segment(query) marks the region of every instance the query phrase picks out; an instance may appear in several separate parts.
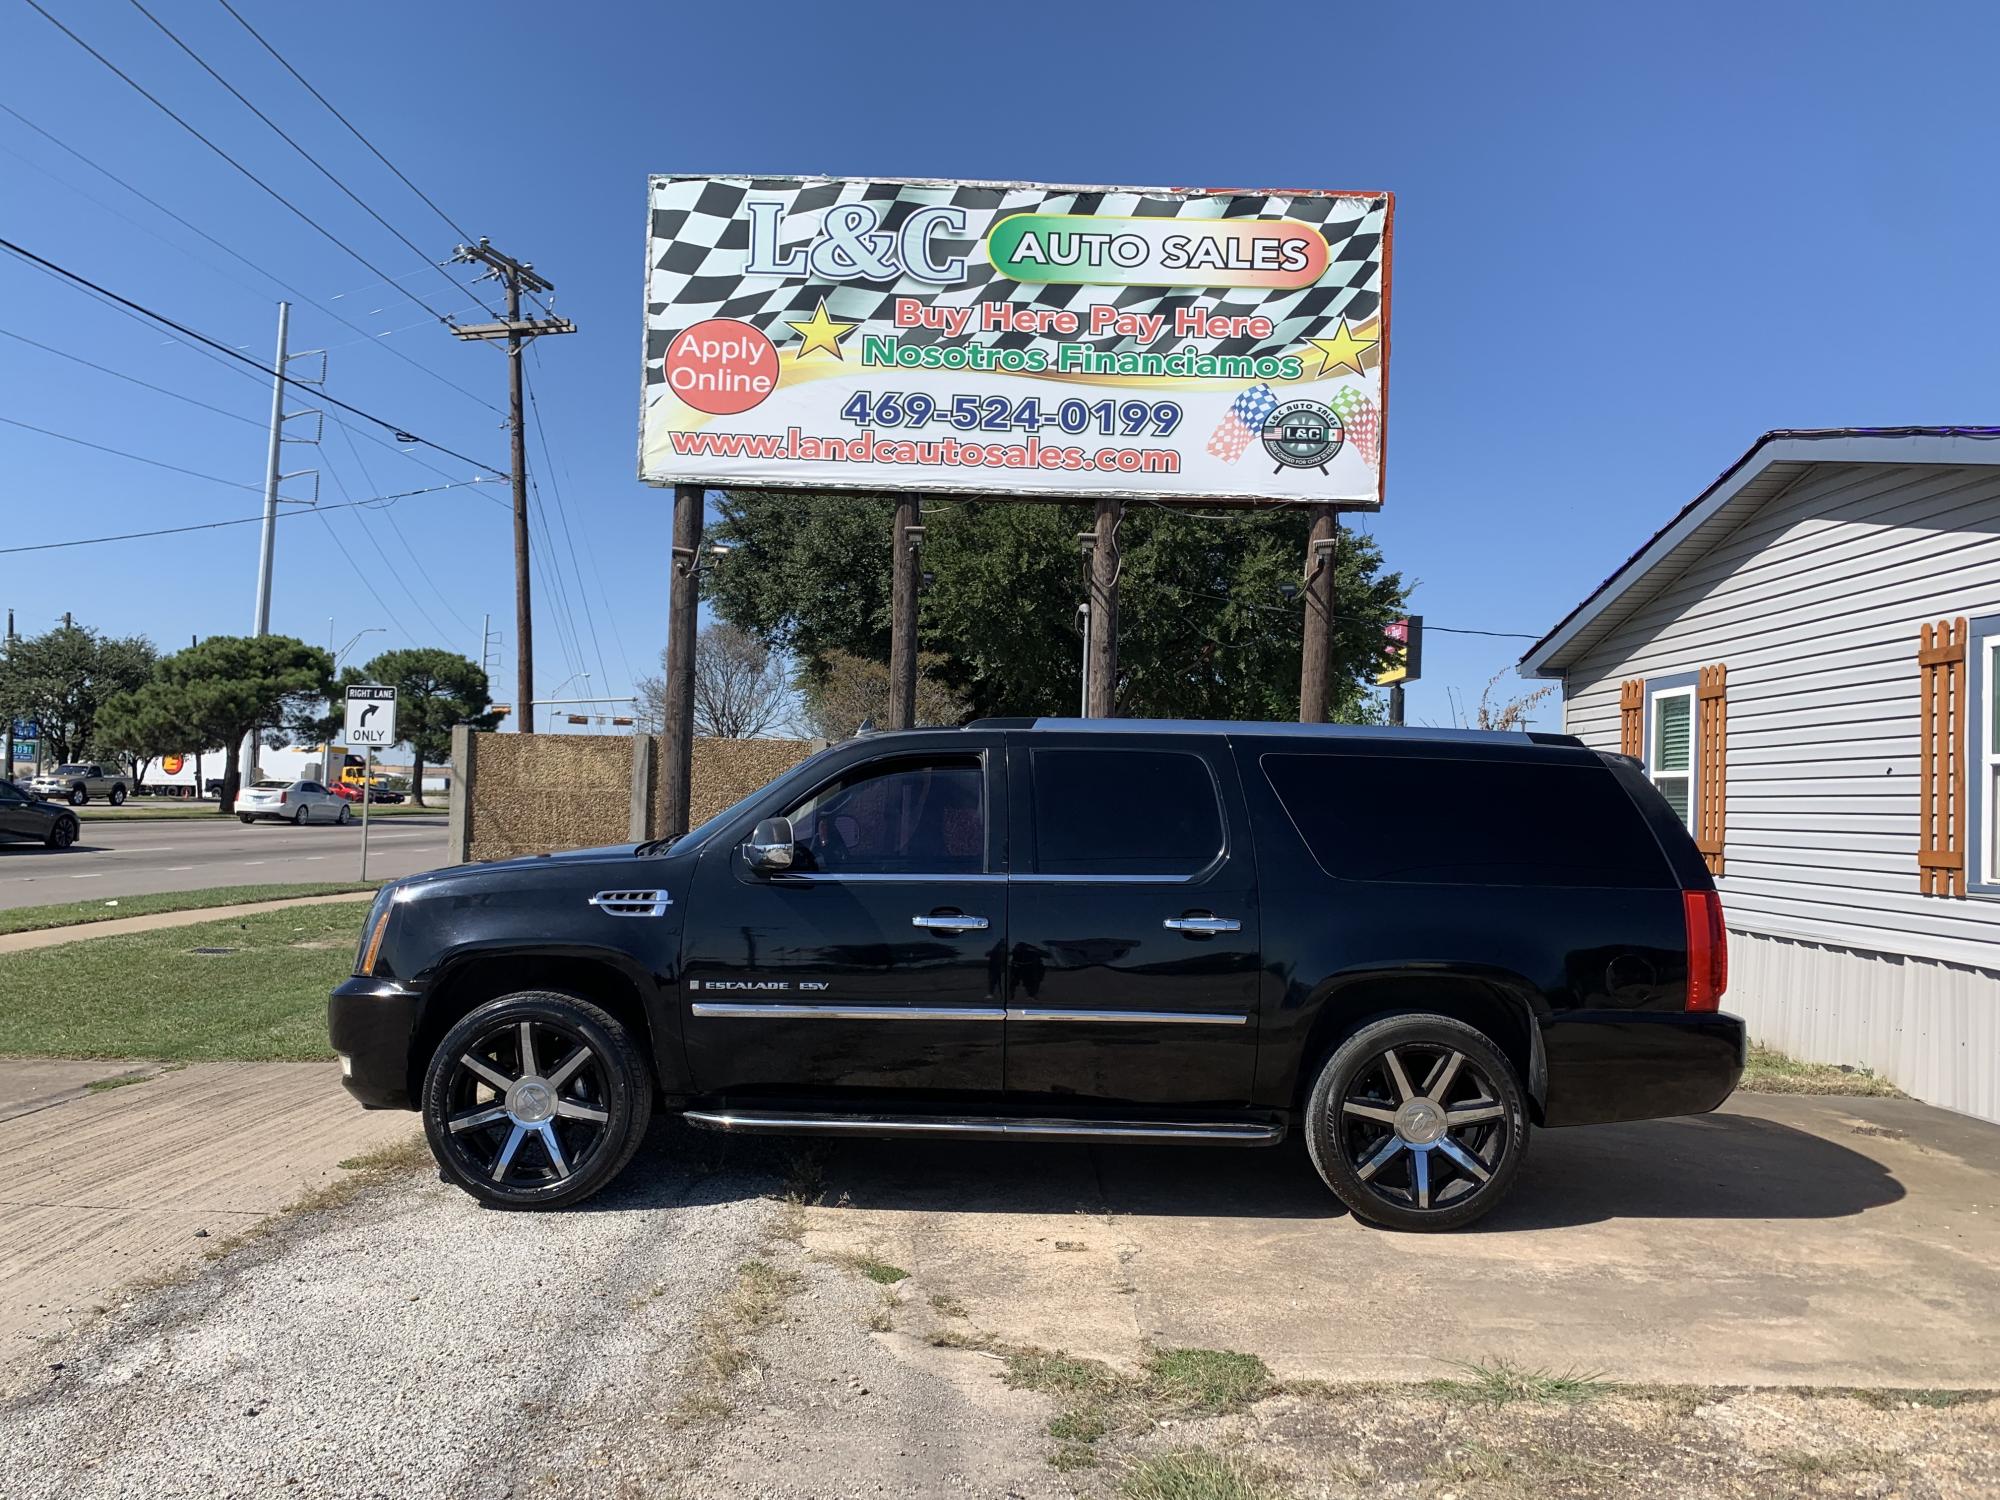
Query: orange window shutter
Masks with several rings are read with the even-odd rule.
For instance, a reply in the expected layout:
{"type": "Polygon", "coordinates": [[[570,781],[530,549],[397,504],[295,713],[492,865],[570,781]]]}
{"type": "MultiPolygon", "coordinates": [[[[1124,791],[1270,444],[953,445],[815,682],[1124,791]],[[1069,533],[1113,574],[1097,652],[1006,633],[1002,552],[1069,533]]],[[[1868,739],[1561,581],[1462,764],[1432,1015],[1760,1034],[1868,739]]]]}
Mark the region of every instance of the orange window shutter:
{"type": "Polygon", "coordinates": [[[1966,893],[1965,842],[1966,799],[1964,757],[1967,716],[1966,694],[1968,625],[1965,617],[1923,625],[1919,645],[1920,728],[1920,811],[1918,859],[1920,891],[1925,894],[1963,897],[1966,893]]]}
{"type": "Polygon", "coordinates": [[[1697,680],[1697,721],[1696,752],[1698,756],[1696,842],[1712,875],[1723,874],[1726,821],[1727,760],[1726,665],[1718,664],[1700,668],[1697,680]]]}
{"type": "Polygon", "coordinates": [[[1643,750],[1644,681],[1640,679],[1624,681],[1621,686],[1620,705],[1620,753],[1635,758],[1642,757],[1643,750]]]}

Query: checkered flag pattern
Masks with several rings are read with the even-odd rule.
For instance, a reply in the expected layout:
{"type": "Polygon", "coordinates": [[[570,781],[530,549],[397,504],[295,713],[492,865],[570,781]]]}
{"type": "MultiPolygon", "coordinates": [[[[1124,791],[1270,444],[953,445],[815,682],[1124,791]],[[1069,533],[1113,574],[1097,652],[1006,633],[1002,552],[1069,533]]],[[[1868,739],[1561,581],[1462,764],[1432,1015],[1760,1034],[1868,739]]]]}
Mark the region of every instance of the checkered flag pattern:
{"type": "Polygon", "coordinates": [[[1327,402],[1340,417],[1348,440],[1371,468],[1379,468],[1381,427],[1379,410],[1374,401],[1364,393],[1351,387],[1342,387],[1327,402]]]}
{"type": "MultiPolygon", "coordinates": [[[[916,297],[929,306],[971,306],[999,302],[1037,310],[1106,302],[1130,313],[1167,315],[1201,303],[1221,317],[1262,314],[1274,324],[1269,338],[1177,339],[1170,335],[1143,347],[1129,335],[1072,338],[1101,351],[1200,349],[1220,355],[1281,355],[1344,318],[1357,324],[1379,312],[1386,202],[1385,198],[1268,194],[1161,197],[1128,192],[1051,192],[1041,188],[796,179],[660,179],[654,179],[646,379],[663,382],[662,358],[674,332],[706,318],[734,318],[761,328],[781,343],[791,337],[783,321],[806,319],[824,298],[832,319],[887,325],[896,297],[916,297]],[[1330,246],[1330,268],[1318,283],[1300,289],[1236,288],[1218,293],[1199,289],[1018,283],[1001,278],[978,247],[993,224],[1010,213],[1036,213],[1182,218],[1190,221],[1286,217],[1318,227],[1330,246]],[[904,276],[892,283],[823,283],[805,277],[744,279],[741,274],[750,239],[743,203],[752,194],[786,200],[779,254],[809,245],[832,206],[865,201],[881,210],[880,231],[894,233],[917,208],[945,203],[966,210],[965,238],[935,238],[935,254],[967,256],[965,280],[945,289],[904,276]]],[[[1026,348],[1042,335],[1007,331],[981,340],[995,348],[1026,348]]],[[[907,346],[937,343],[951,336],[936,329],[905,329],[897,335],[907,346]]]]}
{"type": "Polygon", "coordinates": [[[1259,437],[1264,424],[1279,403],[1269,386],[1261,383],[1240,393],[1212,434],[1207,445],[1207,452],[1229,463],[1237,462],[1249,445],[1259,437]]]}

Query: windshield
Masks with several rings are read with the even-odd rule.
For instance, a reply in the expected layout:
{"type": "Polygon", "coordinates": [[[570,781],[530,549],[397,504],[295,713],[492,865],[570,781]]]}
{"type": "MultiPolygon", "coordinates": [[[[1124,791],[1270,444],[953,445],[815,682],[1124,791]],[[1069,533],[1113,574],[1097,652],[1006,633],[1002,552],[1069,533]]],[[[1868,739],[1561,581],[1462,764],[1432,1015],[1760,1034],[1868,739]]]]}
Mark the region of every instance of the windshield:
{"type": "Polygon", "coordinates": [[[661,852],[670,847],[683,850],[697,848],[720,828],[733,820],[747,804],[775,789],[790,786],[797,782],[810,779],[817,774],[815,767],[835,746],[830,746],[804,759],[789,771],[713,815],[681,836],[643,848],[640,852],[661,852]]]}
{"type": "Polygon", "coordinates": [[[275,780],[261,780],[253,783],[254,789],[288,789],[293,784],[287,781],[275,780]]]}
{"type": "Polygon", "coordinates": [[[82,765],[67,764],[56,767],[46,774],[59,776],[72,775],[82,775],[88,773],[92,768],[82,765]]]}

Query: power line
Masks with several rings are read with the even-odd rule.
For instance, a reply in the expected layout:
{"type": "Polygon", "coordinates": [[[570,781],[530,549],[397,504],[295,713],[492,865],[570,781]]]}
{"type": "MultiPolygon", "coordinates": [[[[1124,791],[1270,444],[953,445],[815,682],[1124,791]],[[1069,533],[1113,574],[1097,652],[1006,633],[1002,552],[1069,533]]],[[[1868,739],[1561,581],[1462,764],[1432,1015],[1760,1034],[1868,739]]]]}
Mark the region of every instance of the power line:
{"type": "Polygon", "coordinates": [[[532,383],[524,382],[538,437],[543,449],[545,464],[550,474],[552,492],[569,554],[572,574],[576,583],[578,597],[582,603],[602,685],[609,687],[609,676],[601,648],[588,592],[578,561],[568,514],[547,441],[546,432],[532,383]]]}
{"type": "MultiPolygon", "coordinates": [[[[0,238],[0,247],[140,314],[157,323],[262,373],[282,380],[289,386],[305,388],[312,399],[327,402],[390,432],[402,435],[407,431],[395,423],[311,387],[280,371],[274,371],[256,359],[173,320],[144,305],[110,291],[96,283],[5,238],[0,238]]],[[[508,477],[506,472],[459,453],[431,440],[407,434],[415,441],[499,477],[508,477]]]]}
{"type": "MultiPolygon", "coordinates": [[[[545,462],[550,471],[553,483],[557,469],[545,426],[533,388],[529,386],[528,393],[538,439],[543,449],[545,462]]],[[[596,583],[600,600],[605,606],[608,618],[615,625],[615,615],[603,579],[596,552],[586,547],[586,555],[591,558],[593,579],[596,583]]],[[[614,645],[624,670],[626,683],[630,685],[636,682],[625,648],[623,632],[613,628],[614,645]]],[[[537,372],[542,368],[538,348],[531,345],[530,350],[537,372]]]]}
{"type": "MultiPolygon", "coordinates": [[[[129,0],[134,8],[310,164],[352,201],[461,293],[466,290],[440,265],[430,260],[429,255],[386,219],[237,89],[178,35],[156,17],[138,0],[129,0]]],[[[474,293],[475,302],[492,316],[498,313],[474,293]]],[[[440,320],[450,324],[450,315],[435,314],[440,320]]]]}
{"type": "Polygon", "coordinates": [[[53,346],[44,344],[8,329],[0,328],[0,335],[10,338],[109,376],[263,430],[265,424],[252,417],[207,403],[165,387],[157,386],[110,367],[100,365],[53,346]]]}
{"type": "Polygon", "coordinates": [[[333,544],[364,587],[405,640],[415,640],[414,636],[389,607],[365,570],[360,567],[333,527],[327,516],[315,510],[333,544]]]}
{"type": "Polygon", "coordinates": [[[469,241],[475,237],[458,225],[426,194],[399,169],[283,56],[226,0],[218,0],[223,8],[290,74],[413,193],[427,205],[461,240],[469,241]]]}
{"type": "MultiPolygon", "coordinates": [[[[260,511],[259,515],[120,534],[0,548],[0,555],[45,551],[197,532],[239,525],[261,524],[264,518],[260,511]]],[[[472,479],[350,501],[311,507],[313,513],[369,506],[381,506],[401,499],[494,482],[486,479],[472,479]]],[[[279,512],[280,519],[300,512],[279,512]]]]}
{"type": "Polygon", "coordinates": [[[217,484],[262,494],[262,487],[192,470],[160,460],[94,442],[8,417],[0,416],[0,423],[26,430],[73,444],[217,484]]]}
{"type": "MultiPolygon", "coordinates": [[[[406,554],[436,599],[443,604],[464,629],[471,630],[470,624],[451,607],[442,590],[430,576],[413,548],[402,534],[391,512],[384,510],[383,514],[402,543],[406,554]]],[[[420,596],[411,590],[387,554],[383,553],[384,560],[400,585],[410,594],[419,611],[441,638],[446,633],[429,614],[420,596]]],[[[343,424],[341,431],[366,487],[372,491],[376,486],[371,473],[353,441],[352,434],[343,424]]],[[[335,480],[345,495],[345,486],[336,474],[335,480]]],[[[370,533],[370,541],[382,552],[381,546],[370,533]]],[[[331,453],[323,450],[325,456],[331,469],[331,453]]],[[[366,532],[365,517],[357,517],[366,532]]]]}
{"type": "MultiPolygon", "coordinates": [[[[46,10],[38,0],[26,0],[27,4],[86,52],[268,195],[334,245],[374,274],[386,279],[387,273],[281,194],[135,80],[46,10]]],[[[449,327],[450,323],[413,292],[407,294],[449,327]]]]}
{"type": "MultiPolygon", "coordinates": [[[[268,280],[272,284],[354,332],[369,338],[369,332],[214,236],[0,100],[0,109],[100,175],[268,280]]],[[[394,346],[380,346],[396,358],[499,416],[500,408],[394,346]]],[[[184,254],[190,254],[184,247],[173,245],[184,254]]],[[[175,242],[155,235],[171,246],[175,242]]]]}
{"type": "MultiPolygon", "coordinates": [[[[432,631],[442,638],[446,633],[430,615],[422,600],[406,581],[363,517],[355,516],[358,526],[362,533],[381,558],[386,569],[409,598],[432,631]]],[[[348,493],[347,487],[333,464],[331,452],[323,448],[321,455],[322,461],[326,463],[329,473],[344,498],[348,493]]],[[[366,471],[363,465],[363,475],[366,480],[366,471]]],[[[355,461],[360,462],[357,451],[355,461]]],[[[329,522],[329,531],[333,530],[329,522]]],[[[387,609],[386,602],[383,607],[387,609]]]]}
{"type": "MultiPolygon", "coordinates": [[[[68,352],[1,328],[0,333],[108,375],[234,419],[263,431],[266,423],[137,379],[120,371],[87,360],[68,352]]],[[[457,475],[384,438],[371,429],[358,426],[336,412],[328,412],[326,417],[351,438],[358,436],[442,479],[457,480],[457,475]]],[[[180,346],[211,361],[229,373],[261,385],[258,373],[221,357],[205,347],[170,339],[166,342],[180,346]]],[[[148,320],[116,302],[95,293],[85,291],[113,311],[143,326],[150,327],[148,320]]]]}

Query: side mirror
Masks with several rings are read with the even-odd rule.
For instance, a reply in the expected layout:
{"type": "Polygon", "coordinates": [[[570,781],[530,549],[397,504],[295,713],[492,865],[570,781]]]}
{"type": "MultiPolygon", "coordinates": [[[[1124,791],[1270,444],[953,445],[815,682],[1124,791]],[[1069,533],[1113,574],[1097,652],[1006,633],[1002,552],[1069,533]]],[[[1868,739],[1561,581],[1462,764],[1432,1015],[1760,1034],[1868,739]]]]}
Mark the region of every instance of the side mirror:
{"type": "Polygon", "coordinates": [[[744,846],[745,855],[751,870],[761,873],[781,873],[791,868],[795,858],[795,839],[790,819],[780,817],[760,821],[744,846]]]}

